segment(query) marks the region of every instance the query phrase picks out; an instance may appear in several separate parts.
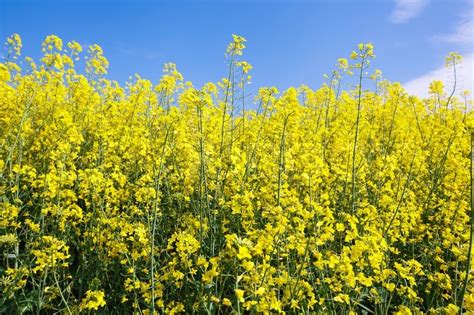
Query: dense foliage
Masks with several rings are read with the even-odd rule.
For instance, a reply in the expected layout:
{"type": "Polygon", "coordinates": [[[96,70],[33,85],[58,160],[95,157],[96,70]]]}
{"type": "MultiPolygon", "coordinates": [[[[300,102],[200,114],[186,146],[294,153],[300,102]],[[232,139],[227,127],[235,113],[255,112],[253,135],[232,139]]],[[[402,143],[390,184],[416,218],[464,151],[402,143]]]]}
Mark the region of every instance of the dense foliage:
{"type": "MultiPolygon", "coordinates": [[[[27,57],[20,63],[21,38],[15,34],[7,40],[7,49],[0,70],[0,312],[71,313],[85,312],[114,313],[307,313],[426,313],[455,314],[463,303],[466,311],[474,312],[474,285],[466,279],[470,233],[470,133],[473,117],[468,96],[446,90],[438,80],[430,84],[430,98],[422,99],[408,95],[400,84],[382,80],[379,70],[372,73],[368,65],[374,56],[372,44],[361,44],[348,60],[342,57],[322,88],[314,91],[304,85],[280,93],[274,88],[261,88],[254,99],[245,90],[249,82],[251,66],[241,59],[246,40],[236,35],[226,51],[228,74],[221,82],[205,84],[200,90],[184,80],[173,64],[167,64],[158,85],[137,76],[124,87],[104,77],[109,65],[99,45],[89,46],[83,73],[73,66],[83,55],[81,46],[74,41],[65,46],[57,36],[48,36],[43,44],[43,57],[38,63],[27,57]]],[[[446,65],[455,70],[462,58],[456,54],[449,54],[446,65]]]]}

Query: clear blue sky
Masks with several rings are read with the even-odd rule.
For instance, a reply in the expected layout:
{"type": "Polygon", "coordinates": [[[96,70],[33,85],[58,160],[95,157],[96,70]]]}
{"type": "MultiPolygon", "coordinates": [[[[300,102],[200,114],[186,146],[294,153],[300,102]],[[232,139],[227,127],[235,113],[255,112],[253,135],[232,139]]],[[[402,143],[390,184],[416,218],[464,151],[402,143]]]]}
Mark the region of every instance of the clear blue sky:
{"type": "Polygon", "coordinates": [[[56,34],[66,41],[75,40],[84,45],[95,43],[101,45],[110,63],[108,78],[122,82],[135,73],[157,82],[164,62],[174,62],[185,77],[199,87],[207,81],[216,81],[225,76],[224,52],[233,32],[247,38],[246,58],[253,66],[253,87],[273,85],[281,89],[302,84],[315,88],[321,86],[323,73],[329,73],[339,57],[347,57],[359,42],[373,42],[377,56],[373,67],[381,69],[385,77],[393,81],[408,82],[442,66],[445,54],[453,50],[466,54],[472,53],[472,40],[461,37],[472,31],[461,24],[472,24],[472,0],[376,0],[354,1],[348,0],[266,1],[262,0],[248,1],[179,1],[50,1],[0,0],[0,37],[3,42],[11,33],[19,33],[23,40],[24,54],[36,58],[40,57],[41,43],[47,35],[56,34]]]}

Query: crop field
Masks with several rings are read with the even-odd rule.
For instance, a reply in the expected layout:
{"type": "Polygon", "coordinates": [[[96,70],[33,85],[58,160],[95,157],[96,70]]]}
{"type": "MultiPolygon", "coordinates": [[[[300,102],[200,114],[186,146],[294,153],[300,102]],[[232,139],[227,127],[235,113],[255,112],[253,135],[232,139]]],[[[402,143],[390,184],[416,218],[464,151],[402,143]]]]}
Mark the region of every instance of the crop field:
{"type": "MultiPolygon", "coordinates": [[[[471,128],[473,124],[472,101],[469,94],[444,87],[441,81],[432,82],[427,99],[409,95],[401,84],[389,82],[370,64],[375,56],[372,44],[361,44],[338,61],[320,89],[301,86],[281,91],[268,86],[249,96],[251,65],[245,61],[245,38],[234,35],[224,54],[228,72],[223,80],[198,87],[185,80],[174,64],[165,64],[160,82],[153,83],[137,75],[124,85],[106,78],[108,62],[98,44],[83,50],[77,42],[64,42],[53,34],[44,40],[40,61],[21,56],[22,41],[17,33],[8,38],[0,66],[0,314],[175,314],[179,313],[218,314],[474,314],[474,287],[471,263],[471,128]]],[[[463,58],[452,52],[445,61],[454,76],[463,58]]]]}

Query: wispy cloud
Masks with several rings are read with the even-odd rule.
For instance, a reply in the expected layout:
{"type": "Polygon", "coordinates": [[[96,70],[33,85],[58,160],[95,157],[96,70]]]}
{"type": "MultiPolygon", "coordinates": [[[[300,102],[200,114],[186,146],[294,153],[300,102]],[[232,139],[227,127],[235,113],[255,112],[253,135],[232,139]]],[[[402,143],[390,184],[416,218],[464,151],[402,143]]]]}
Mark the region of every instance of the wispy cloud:
{"type": "Polygon", "coordinates": [[[471,17],[469,20],[463,21],[457,25],[455,32],[449,35],[442,36],[441,38],[449,42],[465,43],[469,43],[472,44],[474,40],[474,18],[471,17]]]}
{"type": "MultiPolygon", "coordinates": [[[[458,19],[452,26],[451,32],[441,35],[434,36],[435,40],[447,43],[451,46],[455,46],[465,53],[463,62],[456,70],[456,90],[457,94],[467,89],[474,94],[474,2],[471,0],[466,0],[458,19]]],[[[434,80],[440,80],[444,82],[446,92],[451,92],[454,85],[454,74],[452,69],[448,69],[444,67],[440,66],[438,68],[411,80],[403,84],[405,88],[409,93],[424,97],[428,96],[429,88],[430,83],[434,80]]]]}
{"type": "Polygon", "coordinates": [[[411,19],[419,15],[425,7],[426,7],[430,0],[395,0],[395,7],[390,17],[390,21],[397,24],[406,22],[411,19]]]}
{"type": "Polygon", "coordinates": [[[436,39],[452,43],[457,43],[466,44],[470,45],[469,49],[473,49],[474,37],[474,2],[469,0],[470,1],[466,1],[466,5],[465,10],[461,13],[460,17],[455,26],[453,30],[450,34],[441,35],[434,37],[436,39]]]}
{"type": "MultiPolygon", "coordinates": [[[[408,93],[423,97],[427,97],[429,94],[429,85],[434,80],[440,80],[444,82],[446,92],[452,91],[454,84],[454,76],[453,69],[448,69],[444,67],[439,67],[439,68],[422,75],[403,84],[408,93]]],[[[470,53],[464,57],[463,63],[459,66],[457,66],[456,77],[456,90],[458,94],[465,90],[469,90],[471,93],[474,92],[474,53],[470,53]]]]}

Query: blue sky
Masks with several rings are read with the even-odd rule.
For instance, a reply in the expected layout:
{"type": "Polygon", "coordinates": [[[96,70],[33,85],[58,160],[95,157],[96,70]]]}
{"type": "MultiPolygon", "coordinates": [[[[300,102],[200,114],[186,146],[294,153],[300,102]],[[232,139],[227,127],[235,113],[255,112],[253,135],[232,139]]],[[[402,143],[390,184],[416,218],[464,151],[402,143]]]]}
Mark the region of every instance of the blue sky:
{"type": "Polygon", "coordinates": [[[56,34],[66,41],[76,40],[84,45],[95,43],[101,45],[110,63],[108,78],[124,82],[135,73],[156,82],[160,76],[164,62],[174,62],[185,77],[199,87],[205,82],[217,81],[226,75],[224,52],[232,34],[238,34],[247,38],[246,60],[252,64],[253,87],[275,86],[281,89],[304,84],[316,89],[323,83],[323,73],[330,72],[339,57],[348,57],[359,42],[373,42],[377,57],[372,66],[381,69],[387,79],[404,83],[411,92],[421,94],[430,80],[434,78],[449,79],[443,71],[444,58],[449,51],[458,51],[466,57],[463,79],[467,88],[472,85],[473,27],[473,0],[318,0],[240,1],[234,0],[158,1],[50,1],[0,0],[0,36],[3,42],[11,33],[19,33],[24,41],[24,55],[39,58],[41,43],[47,35],[56,34]]]}

